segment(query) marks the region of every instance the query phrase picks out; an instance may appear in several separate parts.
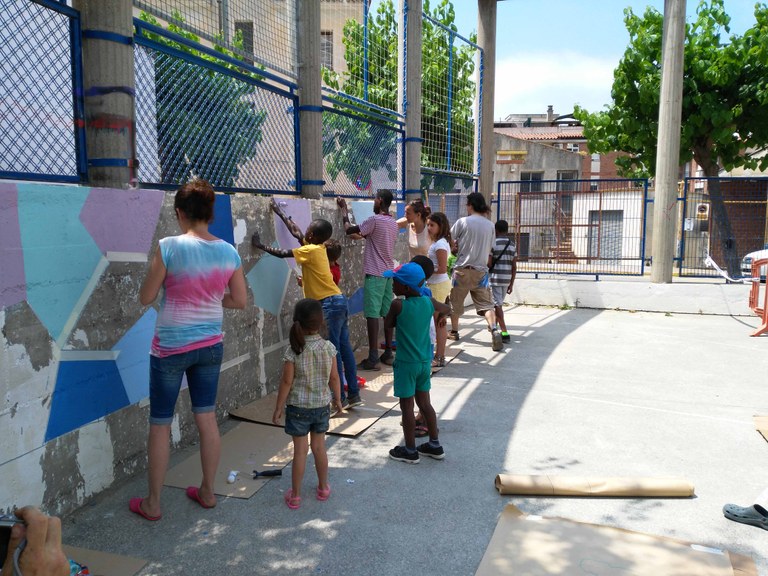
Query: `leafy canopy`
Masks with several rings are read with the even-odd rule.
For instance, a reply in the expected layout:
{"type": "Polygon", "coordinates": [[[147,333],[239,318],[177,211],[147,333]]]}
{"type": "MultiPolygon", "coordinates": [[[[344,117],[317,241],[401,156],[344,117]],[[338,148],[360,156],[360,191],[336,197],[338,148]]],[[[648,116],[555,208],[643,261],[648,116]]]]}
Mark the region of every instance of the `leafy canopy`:
{"type": "MultiPolygon", "coordinates": [[[[725,12],[723,0],[700,0],[694,20],[686,24],[680,163],[693,158],[708,177],[717,176],[720,166],[729,170],[735,167],[768,169],[768,156],[761,156],[768,144],[768,17],[768,8],[763,4],[755,4],[755,24],[741,36],[730,34],[730,18],[725,12]]],[[[615,71],[612,92],[613,103],[604,110],[593,113],[577,106],[574,114],[584,125],[584,133],[592,152],[601,153],[621,150],[629,155],[616,160],[623,174],[629,176],[648,176],[655,172],[662,55],[663,15],[649,6],[641,17],[626,8],[624,21],[630,37],[629,44],[615,71]]]]}

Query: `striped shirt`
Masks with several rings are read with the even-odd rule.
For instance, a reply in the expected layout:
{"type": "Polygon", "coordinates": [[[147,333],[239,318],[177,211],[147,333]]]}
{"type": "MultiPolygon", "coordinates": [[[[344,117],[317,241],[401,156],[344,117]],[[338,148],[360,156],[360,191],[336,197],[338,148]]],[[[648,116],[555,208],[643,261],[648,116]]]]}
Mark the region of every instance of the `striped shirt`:
{"type": "Polygon", "coordinates": [[[188,235],[181,235],[160,239],[160,253],[167,272],[150,353],[157,357],[163,357],[213,345],[223,340],[221,328],[223,315],[222,301],[230,279],[235,270],[241,266],[241,260],[235,248],[224,240],[217,239],[210,241],[188,235]]]}
{"type": "Polygon", "coordinates": [[[315,334],[305,336],[305,345],[302,353],[297,355],[290,346],[285,349],[283,360],[294,364],[294,379],[286,404],[302,408],[319,408],[328,405],[332,399],[332,394],[329,387],[329,381],[333,363],[336,362],[336,347],[330,342],[315,334]]]}
{"type": "Polygon", "coordinates": [[[501,236],[496,238],[492,251],[492,257],[491,262],[496,261],[490,276],[490,285],[507,287],[512,279],[512,268],[513,262],[516,256],[516,246],[513,240],[508,236],[501,236]],[[509,241],[509,246],[505,249],[509,241]]]}
{"type": "Polygon", "coordinates": [[[392,216],[383,214],[377,214],[368,218],[359,226],[360,234],[364,236],[366,240],[363,262],[363,269],[365,275],[382,276],[383,272],[390,270],[394,268],[393,252],[398,232],[397,222],[392,216]]]}

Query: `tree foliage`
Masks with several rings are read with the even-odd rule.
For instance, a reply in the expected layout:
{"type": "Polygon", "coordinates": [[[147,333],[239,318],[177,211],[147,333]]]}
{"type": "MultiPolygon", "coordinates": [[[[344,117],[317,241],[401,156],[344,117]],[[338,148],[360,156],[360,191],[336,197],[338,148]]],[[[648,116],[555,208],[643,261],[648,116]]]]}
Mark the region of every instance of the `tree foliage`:
{"type": "MultiPolygon", "coordinates": [[[[680,153],[681,163],[694,159],[707,177],[717,177],[721,168],[768,168],[768,109],[768,6],[755,4],[755,24],[742,35],[730,35],[730,18],[725,12],[723,0],[700,0],[695,18],[686,24],[680,153]]],[[[591,113],[577,106],[574,114],[584,125],[584,133],[592,153],[622,151],[628,153],[616,161],[624,176],[649,176],[655,172],[661,78],[663,15],[649,6],[640,17],[629,8],[625,9],[624,22],[630,37],[629,44],[615,71],[612,92],[613,103],[601,111],[591,113]]],[[[719,227],[728,269],[732,273],[738,272],[738,256],[726,209],[717,184],[713,181],[709,187],[715,224],[719,227]]]]}
{"type": "MultiPolygon", "coordinates": [[[[450,165],[448,165],[448,103],[449,35],[441,28],[424,19],[422,37],[423,46],[422,83],[422,166],[462,173],[472,173],[474,124],[472,113],[475,92],[474,73],[474,48],[454,42],[452,61],[453,71],[451,112],[450,165]]],[[[365,66],[365,52],[363,23],[350,19],[345,23],[343,34],[347,71],[342,74],[323,68],[323,80],[327,87],[387,110],[397,111],[398,107],[398,22],[393,0],[384,0],[368,18],[368,66],[365,66]]],[[[370,125],[345,116],[333,114],[324,119],[324,152],[327,170],[334,180],[341,171],[353,177],[370,178],[371,171],[384,166],[393,174],[390,155],[394,145],[394,133],[386,139],[373,136],[370,125]]],[[[425,0],[424,12],[456,33],[454,10],[449,0],[441,0],[433,11],[425,0]]]]}
{"type": "MultiPolygon", "coordinates": [[[[154,51],[153,55],[155,70],[155,90],[159,156],[163,183],[176,184],[185,182],[194,177],[204,178],[215,186],[235,187],[240,165],[254,157],[257,145],[262,141],[262,127],[266,119],[267,111],[255,109],[253,95],[256,90],[255,85],[242,79],[195,64],[161,51],[154,51]]],[[[236,65],[162,36],[148,33],[150,39],[203,61],[210,62],[246,77],[258,79],[256,74],[248,73],[236,65]]],[[[184,18],[175,10],[172,19],[166,30],[199,44],[199,38],[181,27],[184,18]]],[[[240,56],[216,43],[213,48],[223,55],[242,60],[240,56]]],[[[159,22],[149,14],[142,12],[140,19],[159,27],[159,22]]],[[[242,34],[238,30],[233,45],[242,50],[242,34]]]]}

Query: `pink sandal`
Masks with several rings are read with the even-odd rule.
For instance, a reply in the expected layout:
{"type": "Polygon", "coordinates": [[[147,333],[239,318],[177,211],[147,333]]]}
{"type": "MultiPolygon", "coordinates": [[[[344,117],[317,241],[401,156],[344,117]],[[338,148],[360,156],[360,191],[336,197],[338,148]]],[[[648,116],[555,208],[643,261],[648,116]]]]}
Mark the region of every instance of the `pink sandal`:
{"type": "Polygon", "coordinates": [[[316,492],[316,496],[317,500],[322,501],[327,501],[330,495],[331,491],[330,484],[325,489],[321,489],[318,485],[316,492]]]}
{"type": "Polygon", "coordinates": [[[294,496],[292,489],[288,489],[284,494],[284,499],[288,507],[293,510],[299,509],[301,502],[301,496],[294,496]]]}

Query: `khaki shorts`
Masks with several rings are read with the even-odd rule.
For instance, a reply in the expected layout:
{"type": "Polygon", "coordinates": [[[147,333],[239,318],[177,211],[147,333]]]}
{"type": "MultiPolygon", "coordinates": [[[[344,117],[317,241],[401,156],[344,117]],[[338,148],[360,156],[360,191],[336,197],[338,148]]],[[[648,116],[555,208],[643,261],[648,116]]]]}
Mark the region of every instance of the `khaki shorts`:
{"type": "Polygon", "coordinates": [[[461,316],[464,311],[464,301],[469,292],[478,314],[494,309],[491,291],[487,282],[487,276],[485,272],[472,268],[454,268],[453,275],[453,284],[450,295],[450,301],[452,309],[452,313],[457,316],[461,316]]]}

